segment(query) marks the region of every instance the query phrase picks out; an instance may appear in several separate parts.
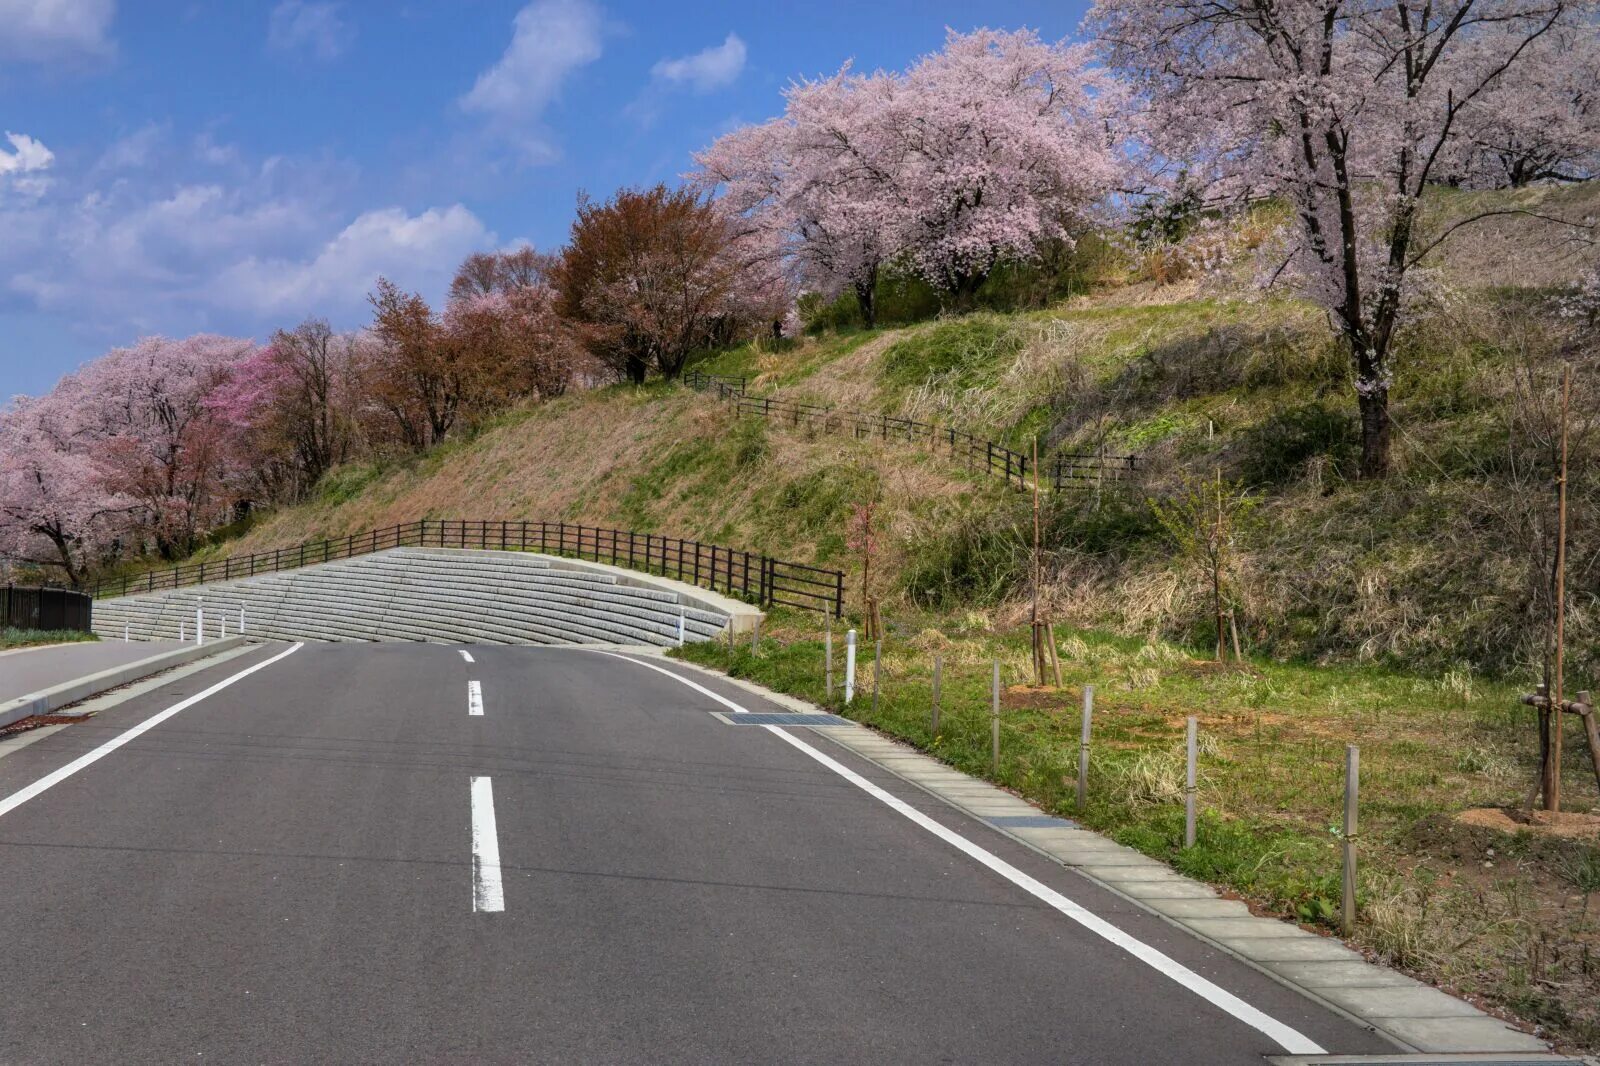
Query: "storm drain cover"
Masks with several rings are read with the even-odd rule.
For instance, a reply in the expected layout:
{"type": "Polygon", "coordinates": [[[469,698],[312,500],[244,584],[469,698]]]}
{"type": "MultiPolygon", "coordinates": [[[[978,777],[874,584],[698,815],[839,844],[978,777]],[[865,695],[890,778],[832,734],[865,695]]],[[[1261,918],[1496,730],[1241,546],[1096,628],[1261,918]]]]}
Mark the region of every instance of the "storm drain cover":
{"type": "Polygon", "coordinates": [[[774,713],[720,714],[716,715],[731,724],[786,726],[844,726],[854,724],[849,720],[833,714],[821,713],[774,713]]]}
{"type": "Polygon", "coordinates": [[[1011,815],[991,816],[983,819],[992,825],[1004,828],[1079,828],[1076,823],[1066,819],[1041,814],[1039,815],[1011,815]]]}

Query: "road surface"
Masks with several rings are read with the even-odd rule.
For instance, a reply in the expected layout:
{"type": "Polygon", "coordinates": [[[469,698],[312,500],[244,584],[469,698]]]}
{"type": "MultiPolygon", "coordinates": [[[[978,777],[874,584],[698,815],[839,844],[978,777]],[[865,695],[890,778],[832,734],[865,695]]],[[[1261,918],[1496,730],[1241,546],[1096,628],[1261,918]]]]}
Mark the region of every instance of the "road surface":
{"type": "Polygon", "coordinates": [[[1252,1063],[1308,1044],[1341,1054],[1389,1051],[1377,1037],[811,732],[727,724],[709,712],[729,710],[673,673],[757,711],[777,709],[681,665],[577,649],[269,644],[0,756],[0,1062],[559,1062],[1252,1063]],[[1083,909],[1076,919],[1046,899],[1054,892],[1083,909]]]}
{"type": "Polygon", "coordinates": [[[0,654],[0,702],[35,693],[47,688],[88,675],[135,662],[184,647],[183,643],[176,641],[126,642],[116,640],[76,642],[35,648],[17,649],[0,654]]]}

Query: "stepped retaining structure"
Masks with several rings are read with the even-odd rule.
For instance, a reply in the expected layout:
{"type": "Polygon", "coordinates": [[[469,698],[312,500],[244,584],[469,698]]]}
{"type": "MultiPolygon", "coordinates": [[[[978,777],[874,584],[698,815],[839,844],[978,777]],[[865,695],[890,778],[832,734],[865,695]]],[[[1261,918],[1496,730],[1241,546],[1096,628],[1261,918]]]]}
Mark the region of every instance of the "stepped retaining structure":
{"type": "Polygon", "coordinates": [[[284,640],[539,644],[676,645],[681,621],[684,641],[710,640],[729,631],[749,631],[761,614],[756,607],[681,582],[640,574],[608,565],[520,551],[402,547],[289,571],[97,601],[93,629],[102,636],[146,640],[193,636],[197,607],[203,607],[207,639],[237,633],[242,609],[246,636],[284,640]]]}

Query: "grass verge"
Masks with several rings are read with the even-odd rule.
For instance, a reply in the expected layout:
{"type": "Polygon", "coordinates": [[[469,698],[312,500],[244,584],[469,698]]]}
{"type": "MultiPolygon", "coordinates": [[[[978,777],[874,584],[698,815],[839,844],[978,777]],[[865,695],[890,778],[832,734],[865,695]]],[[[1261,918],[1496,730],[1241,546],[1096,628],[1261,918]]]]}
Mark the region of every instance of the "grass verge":
{"type": "Polygon", "coordinates": [[[5,649],[71,642],[91,642],[99,639],[94,634],[71,631],[54,631],[13,628],[8,627],[0,630],[0,649],[5,649]]]}
{"type": "MultiPolygon", "coordinates": [[[[1464,824],[1454,817],[1464,809],[1518,805],[1534,774],[1536,751],[1532,717],[1511,686],[1458,671],[1423,677],[1374,666],[1317,666],[1261,660],[1221,667],[1175,644],[1143,642],[1092,631],[1058,631],[1062,687],[1033,687],[1026,631],[1000,631],[980,612],[960,616],[902,615],[889,623],[873,694],[873,648],[863,647],[855,703],[842,706],[843,632],[834,631],[836,690],[826,693],[822,623],[817,617],[781,612],[769,617],[759,651],[712,642],[688,646],[675,654],[828,707],[913,744],[963,772],[987,779],[1247,900],[1259,910],[1330,928],[1337,922],[1343,747],[1359,744],[1362,761],[1360,915],[1353,943],[1421,977],[1511,1011],[1581,1048],[1600,1043],[1600,1012],[1588,1008],[1600,990],[1600,942],[1590,917],[1590,894],[1600,890],[1600,853],[1592,839],[1555,839],[1464,824]],[[1185,718],[1200,720],[1199,829],[1196,847],[1182,848],[1185,718]],[[1074,803],[1083,686],[1096,687],[1087,808],[1074,803]],[[993,661],[1002,663],[1001,759],[990,767],[990,678],[993,661]],[[934,655],[943,661],[942,713],[937,732],[929,721],[934,655]]],[[[1568,810],[1592,810],[1599,798],[1576,733],[1568,744],[1568,810]]]]}

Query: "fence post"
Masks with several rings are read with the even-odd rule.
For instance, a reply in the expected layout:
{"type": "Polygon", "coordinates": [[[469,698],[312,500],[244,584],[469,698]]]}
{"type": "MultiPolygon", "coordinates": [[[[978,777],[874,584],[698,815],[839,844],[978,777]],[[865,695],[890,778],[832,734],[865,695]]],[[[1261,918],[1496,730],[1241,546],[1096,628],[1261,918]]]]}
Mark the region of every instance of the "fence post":
{"type": "Polygon", "coordinates": [[[1357,745],[1347,745],[1344,802],[1343,863],[1341,925],[1344,933],[1350,936],[1355,923],[1356,901],[1356,858],[1355,845],[1357,832],[1359,773],[1359,750],[1357,745]]]}
{"type": "Polygon", "coordinates": [[[940,708],[942,673],[942,653],[936,652],[934,657],[932,687],[932,701],[930,730],[933,737],[937,738],[940,721],[940,708]]]}
{"type": "Polygon", "coordinates": [[[831,702],[833,690],[833,645],[831,631],[831,616],[828,616],[826,621],[825,640],[825,691],[827,701],[831,702]]]}
{"type": "Polygon", "coordinates": [[[855,674],[857,643],[856,630],[852,629],[847,632],[844,689],[844,701],[847,706],[853,702],[855,687],[855,674]]]}
{"type": "Polygon", "coordinates": [[[1000,759],[1000,663],[998,659],[993,660],[991,694],[992,774],[998,775],[1000,759]]]}
{"type": "Polygon", "coordinates": [[[1091,727],[1094,693],[1094,685],[1085,685],[1083,697],[1080,745],[1076,791],[1077,810],[1081,813],[1086,806],[1086,790],[1090,751],[1091,727]]]}
{"type": "Polygon", "coordinates": [[[755,616],[751,634],[751,653],[753,657],[759,654],[760,631],[761,617],[759,614],[755,616]]]}
{"type": "Polygon", "coordinates": [[[1190,715],[1187,719],[1186,744],[1186,775],[1184,792],[1185,796],[1185,848],[1191,848],[1195,845],[1196,835],[1196,804],[1197,718],[1190,715]]]}
{"type": "Polygon", "coordinates": [[[880,690],[880,668],[882,645],[882,641],[880,637],[875,643],[875,648],[873,664],[873,690],[871,710],[875,717],[878,710],[880,690]]]}

